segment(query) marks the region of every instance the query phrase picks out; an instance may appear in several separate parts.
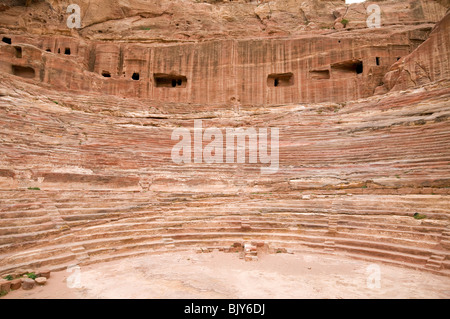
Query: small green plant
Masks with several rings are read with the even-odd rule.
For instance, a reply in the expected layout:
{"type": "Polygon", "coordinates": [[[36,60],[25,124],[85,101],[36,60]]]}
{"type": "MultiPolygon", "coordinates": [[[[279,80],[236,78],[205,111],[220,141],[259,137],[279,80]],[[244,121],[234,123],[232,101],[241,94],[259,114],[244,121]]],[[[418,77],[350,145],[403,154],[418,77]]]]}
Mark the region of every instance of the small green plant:
{"type": "Polygon", "coordinates": [[[38,187],[29,187],[28,190],[35,190],[40,191],[40,188],[38,187]]]}
{"type": "Polygon", "coordinates": [[[14,278],[10,275],[8,275],[3,278],[9,281],[13,280],[14,278]]]}
{"type": "Polygon", "coordinates": [[[400,179],[400,176],[399,175],[395,175],[396,178],[399,179],[400,179]]]}
{"type": "Polygon", "coordinates": [[[149,27],[142,27],[141,30],[147,30],[147,31],[152,29],[149,27]]]}
{"type": "Polygon", "coordinates": [[[53,102],[58,105],[59,103],[60,102],[54,101],[53,102]]]}
{"type": "Polygon", "coordinates": [[[349,22],[350,21],[346,19],[342,19],[341,22],[344,26],[345,27],[349,22]]]}
{"type": "Polygon", "coordinates": [[[428,216],[417,213],[415,213],[413,216],[414,218],[418,220],[423,219],[424,219],[428,216]]]}
{"type": "Polygon", "coordinates": [[[363,185],[362,188],[365,189],[367,188],[367,185],[363,185]]]}
{"type": "Polygon", "coordinates": [[[0,297],[2,297],[8,294],[8,292],[6,291],[0,291],[0,297]]]}
{"type": "Polygon", "coordinates": [[[37,278],[37,275],[34,273],[27,273],[26,276],[31,279],[33,279],[33,280],[37,278]]]}

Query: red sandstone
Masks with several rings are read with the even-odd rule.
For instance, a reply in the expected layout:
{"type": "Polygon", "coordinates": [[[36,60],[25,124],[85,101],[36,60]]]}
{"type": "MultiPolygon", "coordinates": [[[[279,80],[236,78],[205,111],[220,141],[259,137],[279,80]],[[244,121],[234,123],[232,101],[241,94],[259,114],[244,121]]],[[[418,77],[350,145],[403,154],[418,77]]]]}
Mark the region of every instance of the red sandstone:
{"type": "Polygon", "coordinates": [[[82,30],[64,31],[64,1],[46,1],[18,7],[13,0],[0,7],[0,78],[0,274],[15,274],[20,267],[38,269],[61,270],[72,264],[85,265],[145,254],[189,249],[239,251],[249,242],[246,258],[250,260],[261,247],[274,253],[309,249],[450,275],[450,133],[449,126],[450,74],[450,17],[447,1],[380,1],[385,19],[381,29],[366,29],[362,3],[346,9],[342,1],[304,1],[300,10],[289,1],[271,1],[271,7],[249,3],[195,3],[185,12],[168,0],[146,7],[139,1],[106,1],[111,5],[87,7],[89,1],[79,1],[86,13],[82,30]],[[178,127],[193,129],[194,119],[202,119],[205,127],[280,127],[280,168],[277,174],[265,177],[254,164],[174,164],[170,157],[172,147],[171,132],[178,127]],[[348,26],[335,26],[344,17],[350,21],[348,26]],[[415,219],[413,214],[427,215],[425,219],[415,219]],[[31,17],[22,18],[34,8],[31,17]],[[153,33],[145,33],[148,24],[153,33]]]}

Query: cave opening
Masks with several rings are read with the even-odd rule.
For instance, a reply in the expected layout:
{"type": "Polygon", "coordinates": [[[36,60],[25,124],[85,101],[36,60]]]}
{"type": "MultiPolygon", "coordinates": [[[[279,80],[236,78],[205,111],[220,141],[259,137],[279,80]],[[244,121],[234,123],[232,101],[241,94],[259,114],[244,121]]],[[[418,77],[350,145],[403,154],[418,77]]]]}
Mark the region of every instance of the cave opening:
{"type": "Polygon", "coordinates": [[[360,61],[356,64],[356,73],[358,74],[362,74],[363,72],[363,63],[364,62],[360,61]]]}
{"type": "Polygon", "coordinates": [[[11,38],[5,37],[3,37],[2,40],[2,42],[9,44],[12,44],[11,38]]]}
{"type": "Polygon", "coordinates": [[[35,71],[33,68],[29,67],[26,67],[14,65],[12,67],[12,71],[14,75],[24,78],[34,78],[35,76],[35,71]]]}
{"type": "Polygon", "coordinates": [[[132,78],[133,80],[138,81],[140,78],[140,74],[136,72],[134,74],[133,72],[132,78]]]}
{"type": "Polygon", "coordinates": [[[51,49],[49,47],[47,50],[46,48],[46,52],[51,52],[51,49]]]}
{"type": "Polygon", "coordinates": [[[178,88],[182,88],[187,86],[187,77],[182,75],[165,74],[161,73],[158,73],[154,74],[154,83],[156,87],[161,87],[178,88]]]}
{"type": "Polygon", "coordinates": [[[293,73],[278,73],[276,74],[269,74],[267,80],[267,85],[270,87],[285,87],[293,85],[294,82],[293,73]]]}
{"type": "Polygon", "coordinates": [[[346,61],[339,62],[331,65],[331,70],[333,74],[333,77],[337,78],[342,77],[348,77],[353,76],[356,74],[362,74],[363,72],[363,62],[359,60],[348,60],[346,61]]]}
{"type": "Polygon", "coordinates": [[[380,64],[380,57],[376,57],[376,65],[379,66],[380,64]]]}
{"type": "Polygon", "coordinates": [[[64,54],[66,55],[70,55],[71,53],[71,52],[70,48],[65,48],[65,50],[64,54]]]}
{"type": "Polygon", "coordinates": [[[15,52],[16,58],[22,58],[23,54],[22,53],[22,47],[13,47],[15,48],[15,52]]]}
{"type": "Polygon", "coordinates": [[[102,71],[102,76],[105,77],[110,78],[111,77],[111,73],[107,71],[102,71]]]}

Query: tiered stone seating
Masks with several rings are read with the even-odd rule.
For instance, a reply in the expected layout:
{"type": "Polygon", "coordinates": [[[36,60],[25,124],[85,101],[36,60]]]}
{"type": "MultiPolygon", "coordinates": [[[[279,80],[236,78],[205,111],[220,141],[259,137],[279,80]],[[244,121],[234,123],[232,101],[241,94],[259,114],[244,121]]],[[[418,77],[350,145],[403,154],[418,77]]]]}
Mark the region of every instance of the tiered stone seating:
{"type": "Polygon", "coordinates": [[[294,252],[309,250],[321,253],[345,254],[353,257],[411,267],[449,275],[450,211],[448,175],[450,134],[447,123],[449,90],[439,89],[435,95],[406,92],[403,98],[389,96],[358,101],[337,109],[338,105],[282,106],[269,110],[247,109],[239,116],[225,112],[223,117],[199,112],[156,115],[157,107],[150,114],[143,109],[145,101],[130,100],[137,110],[125,106],[113,111],[106,104],[116,106],[125,103],[116,97],[109,97],[102,103],[100,97],[75,95],[68,97],[12,81],[21,98],[0,98],[0,136],[2,143],[0,174],[0,274],[21,267],[47,266],[51,269],[63,269],[74,262],[82,265],[143,254],[192,249],[225,248],[237,243],[263,242],[274,248],[282,247],[294,252]],[[175,165],[169,157],[174,143],[170,138],[173,129],[182,126],[191,128],[193,117],[206,117],[205,126],[227,127],[236,121],[246,127],[268,125],[281,127],[279,173],[268,176],[261,175],[259,164],[201,164],[175,165]],[[49,93],[49,100],[34,101],[26,92],[39,96],[49,93]],[[414,213],[426,215],[426,219],[414,220],[414,213]]]}

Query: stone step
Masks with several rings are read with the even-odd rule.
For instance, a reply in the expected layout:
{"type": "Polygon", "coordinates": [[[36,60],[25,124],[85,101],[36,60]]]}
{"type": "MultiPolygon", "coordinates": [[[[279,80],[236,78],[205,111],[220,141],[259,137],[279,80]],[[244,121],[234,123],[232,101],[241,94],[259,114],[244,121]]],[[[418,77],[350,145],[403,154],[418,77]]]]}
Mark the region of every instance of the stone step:
{"type": "Polygon", "coordinates": [[[440,261],[432,260],[428,260],[426,264],[428,267],[428,265],[432,265],[440,268],[442,264],[442,262],[440,261]]]}
{"type": "Polygon", "coordinates": [[[450,240],[441,240],[441,243],[444,247],[449,248],[450,248],[450,240]]]}
{"type": "Polygon", "coordinates": [[[425,268],[435,270],[441,270],[442,267],[441,264],[433,264],[427,263],[425,266],[425,268]]]}
{"type": "Polygon", "coordinates": [[[335,247],[336,245],[334,240],[325,240],[324,243],[324,251],[329,252],[333,252],[335,251],[335,247]]]}
{"type": "Polygon", "coordinates": [[[443,262],[441,261],[445,260],[446,256],[444,255],[439,255],[435,254],[430,257],[430,261],[434,260],[439,262],[443,262]]]}
{"type": "Polygon", "coordinates": [[[35,269],[44,267],[49,268],[49,266],[75,261],[75,255],[68,253],[66,254],[62,254],[57,256],[53,256],[49,258],[42,259],[38,259],[28,262],[2,266],[0,268],[0,273],[4,274],[20,268],[33,268],[35,269]]]}
{"type": "Polygon", "coordinates": [[[48,236],[57,234],[61,231],[53,228],[51,229],[45,230],[26,233],[4,235],[0,236],[0,245],[3,245],[11,243],[15,243],[31,241],[36,241],[48,236]]]}

